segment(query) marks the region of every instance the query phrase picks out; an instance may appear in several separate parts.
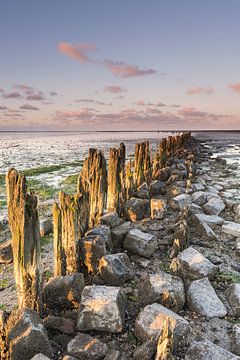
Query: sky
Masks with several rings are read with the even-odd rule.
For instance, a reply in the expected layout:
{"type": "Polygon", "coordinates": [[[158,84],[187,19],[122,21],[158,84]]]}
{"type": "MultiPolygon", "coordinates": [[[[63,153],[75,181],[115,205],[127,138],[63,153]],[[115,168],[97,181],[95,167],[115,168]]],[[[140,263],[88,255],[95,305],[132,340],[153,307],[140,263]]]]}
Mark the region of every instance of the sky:
{"type": "Polygon", "coordinates": [[[165,130],[240,129],[240,0],[120,0],[43,0],[39,1],[27,0],[1,0],[0,8],[0,130],[165,130]]]}

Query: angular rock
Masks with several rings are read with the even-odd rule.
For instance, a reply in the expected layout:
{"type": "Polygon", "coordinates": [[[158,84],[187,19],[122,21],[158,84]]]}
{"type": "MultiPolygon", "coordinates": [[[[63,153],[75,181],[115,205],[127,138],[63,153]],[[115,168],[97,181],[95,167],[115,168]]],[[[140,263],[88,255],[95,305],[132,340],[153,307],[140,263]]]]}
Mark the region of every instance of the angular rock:
{"type": "Polygon", "coordinates": [[[77,273],[71,275],[55,277],[49,280],[44,289],[43,298],[45,303],[47,307],[54,309],[73,308],[77,307],[81,299],[81,294],[84,287],[84,275],[81,273],[77,273]]]}
{"type": "Polygon", "coordinates": [[[103,256],[107,253],[105,239],[100,235],[90,235],[92,236],[87,236],[81,239],[80,244],[80,248],[81,258],[89,273],[96,273],[98,269],[100,259],[103,256]]]}
{"type": "Polygon", "coordinates": [[[226,221],[222,227],[222,231],[227,234],[231,235],[235,237],[240,237],[240,224],[238,223],[228,221],[227,223],[226,221]]]}
{"type": "Polygon", "coordinates": [[[150,191],[150,195],[152,196],[157,195],[164,195],[166,192],[166,186],[164,182],[160,180],[155,180],[151,183],[150,183],[149,187],[150,191]]]}
{"type": "Polygon", "coordinates": [[[235,354],[240,355],[240,324],[236,324],[233,326],[232,337],[232,349],[235,354]]]}
{"type": "Polygon", "coordinates": [[[80,304],[78,318],[78,329],[84,331],[92,330],[99,331],[114,333],[119,333],[123,331],[124,326],[125,304],[125,299],[122,291],[120,287],[104,286],[86,286],[83,291],[82,295],[82,299],[80,304]]]}
{"type": "Polygon", "coordinates": [[[72,320],[67,318],[54,316],[47,316],[43,321],[45,327],[49,329],[56,330],[66,334],[73,334],[76,328],[75,322],[72,320]]]}
{"type": "Polygon", "coordinates": [[[215,198],[211,198],[203,207],[206,213],[210,215],[218,215],[225,209],[225,205],[223,201],[221,199],[215,198]]]}
{"type": "Polygon", "coordinates": [[[170,202],[170,207],[174,210],[181,210],[185,207],[191,204],[191,196],[187,194],[182,194],[173,198],[170,202]]]}
{"type": "Polygon", "coordinates": [[[112,229],[112,235],[113,247],[116,248],[122,248],[124,240],[127,234],[131,228],[132,226],[132,224],[129,220],[128,222],[124,222],[123,224],[112,229]]]}
{"type": "Polygon", "coordinates": [[[166,201],[163,199],[153,199],[153,197],[150,201],[151,217],[151,219],[162,219],[164,216],[166,212],[166,201]]]}
{"type": "Polygon", "coordinates": [[[189,216],[196,214],[203,214],[203,209],[199,206],[193,203],[189,206],[189,216]]]}
{"type": "Polygon", "coordinates": [[[121,352],[117,350],[113,349],[110,349],[104,358],[104,360],[124,360],[124,358],[125,357],[121,356],[121,352]]]}
{"type": "Polygon", "coordinates": [[[128,232],[128,233],[124,241],[123,247],[128,251],[133,254],[148,258],[154,253],[157,248],[157,240],[155,236],[151,234],[147,233],[145,233],[137,229],[133,229],[128,232]]]}
{"type": "Polygon", "coordinates": [[[141,220],[145,217],[148,217],[149,215],[149,208],[150,210],[149,204],[149,200],[145,199],[132,198],[124,203],[124,214],[126,219],[131,221],[133,222],[141,220]]]}
{"type": "Polygon", "coordinates": [[[166,181],[167,181],[170,175],[170,167],[167,166],[167,167],[162,168],[158,171],[157,176],[158,179],[165,182],[166,181]]]}
{"type": "Polygon", "coordinates": [[[35,355],[31,360],[52,360],[48,357],[47,357],[41,353],[39,353],[35,355]]]}
{"type": "Polygon", "coordinates": [[[115,212],[109,212],[111,213],[107,213],[101,216],[100,220],[100,224],[109,226],[110,228],[111,229],[116,228],[114,227],[119,226],[124,223],[123,219],[119,218],[118,214],[115,212]]]}
{"type": "Polygon", "coordinates": [[[197,229],[200,235],[202,235],[204,239],[209,240],[217,240],[217,235],[215,233],[207,223],[203,222],[199,222],[197,229]]]}
{"type": "Polygon", "coordinates": [[[96,338],[95,338],[88,334],[79,333],[79,334],[70,341],[67,346],[67,352],[69,355],[77,357],[78,359],[89,360],[99,360],[103,358],[106,354],[108,350],[108,346],[96,338]]]}
{"type": "Polygon", "coordinates": [[[240,283],[234,283],[229,286],[228,293],[228,300],[233,312],[234,316],[239,317],[240,315],[240,283]]]}
{"type": "Polygon", "coordinates": [[[194,192],[203,191],[205,190],[205,186],[201,183],[192,183],[191,187],[193,191],[194,192]]]}
{"type": "Polygon", "coordinates": [[[12,242],[13,241],[9,240],[7,241],[2,242],[4,243],[0,243],[0,264],[10,264],[13,260],[12,242]]]}
{"type": "Polygon", "coordinates": [[[97,226],[90,229],[85,233],[85,236],[89,236],[98,235],[102,236],[105,241],[107,250],[111,250],[113,246],[112,239],[111,231],[109,226],[105,225],[99,225],[101,226],[97,226]]]}
{"type": "Polygon", "coordinates": [[[149,340],[149,341],[144,342],[144,343],[137,347],[133,354],[133,359],[140,360],[151,360],[153,357],[156,351],[156,341],[149,340]]]}
{"type": "Polygon", "coordinates": [[[100,260],[99,265],[99,272],[102,278],[106,284],[111,285],[121,285],[126,281],[132,279],[135,273],[129,258],[126,253],[116,253],[118,254],[107,255],[103,256],[100,260]]]}
{"type": "Polygon", "coordinates": [[[157,341],[161,334],[163,327],[165,319],[169,318],[173,326],[173,345],[175,349],[179,346],[187,343],[190,330],[190,326],[187,320],[186,320],[177,314],[161,305],[156,303],[146,306],[139,314],[136,320],[135,325],[135,333],[138,338],[142,341],[153,340],[157,341]]]}
{"type": "Polygon", "coordinates": [[[173,276],[169,274],[164,272],[150,274],[143,276],[140,282],[139,295],[142,300],[144,304],[150,304],[156,302],[161,304],[166,307],[171,309],[177,312],[183,308],[185,301],[185,291],[183,282],[180,277],[173,276]]]}
{"type": "Polygon", "coordinates": [[[219,346],[216,345],[208,340],[204,340],[200,341],[195,341],[191,344],[186,353],[185,360],[240,360],[240,357],[236,356],[235,355],[219,346]]]}
{"type": "Polygon", "coordinates": [[[222,225],[224,222],[224,220],[220,217],[216,215],[197,214],[196,214],[191,216],[190,221],[193,225],[197,225],[201,222],[202,224],[203,222],[207,224],[212,228],[218,227],[216,226],[218,225],[222,225]]]}
{"type": "Polygon", "coordinates": [[[180,275],[185,279],[190,279],[195,280],[200,279],[204,277],[213,278],[217,271],[218,271],[218,267],[212,263],[199,252],[195,249],[193,247],[189,247],[179,254],[177,258],[172,260],[171,268],[173,272],[180,275]]]}
{"type": "Polygon", "coordinates": [[[64,360],[79,360],[77,358],[70,355],[66,355],[61,359],[64,360]]]}
{"type": "Polygon", "coordinates": [[[11,359],[18,360],[30,360],[35,355],[41,353],[51,358],[52,354],[52,349],[45,329],[42,321],[37,313],[33,310],[25,308],[17,311],[16,313],[12,313],[9,319],[8,318],[6,329],[7,327],[6,334],[7,343],[9,350],[9,355],[11,359]]]}
{"type": "Polygon", "coordinates": [[[226,316],[227,312],[226,308],[217,295],[211,284],[207,278],[203,278],[198,280],[193,281],[190,286],[187,293],[187,302],[190,309],[202,316],[208,318],[220,317],[219,318],[226,316]]]}
{"type": "Polygon", "coordinates": [[[51,219],[45,218],[47,219],[41,219],[40,222],[40,235],[43,236],[47,235],[53,232],[53,223],[51,219]]]}
{"type": "Polygon", "coordinates": [[[192,195],[192,200],[195,204],[200,206],[204,204],[207,200],[207,198],[206,193],[202,191],[197,191],[199,192],[194,192],[192,195]]]}

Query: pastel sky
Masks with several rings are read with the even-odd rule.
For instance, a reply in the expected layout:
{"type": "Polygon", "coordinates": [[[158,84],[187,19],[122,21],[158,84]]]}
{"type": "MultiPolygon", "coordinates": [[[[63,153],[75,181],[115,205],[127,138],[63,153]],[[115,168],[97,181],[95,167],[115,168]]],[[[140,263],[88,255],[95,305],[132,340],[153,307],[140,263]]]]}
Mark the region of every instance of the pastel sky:
{"type": "Polygon", "coordinates": [[[240,129],[240,0],[235,0],[100,0],[43,0],[39,1],[27,0],[1,0],[0,8],[0,130],[127,130],[240,129]]]}

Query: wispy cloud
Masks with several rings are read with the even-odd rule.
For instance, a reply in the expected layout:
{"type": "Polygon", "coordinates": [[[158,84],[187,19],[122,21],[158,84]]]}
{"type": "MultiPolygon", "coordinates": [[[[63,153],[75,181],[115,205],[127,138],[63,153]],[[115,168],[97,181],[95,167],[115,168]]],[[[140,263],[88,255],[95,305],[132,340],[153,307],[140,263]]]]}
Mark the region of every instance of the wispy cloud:
{"type": "Polygon", "coordinates": [[[111,86],[106,86],[104,89],[105,92],[113,93],[116,94],[120,94],[128,92],[126,91],[128,90],[120,86],[113,85],[111,86]]]}
{"type": "Polygon", "coordinates": [[[93,62],[92,61],[91,57],[86,54],[90,51],[95,51],[97,47],[93,44],[87,43],[82,43],[74,45],[69,44],[71,43],[63,42],[59,42],[57,46],[58,51],[63,54],[70,57],[83,63],[89,62],[93,62]]]}
{"type": "Polygon", "coordinates": [[[17,84],[12,86],[14,87],[12,88],[19,90],[20,90],[27,94],[33,92],[34,90],[32,86],[30,86],[23,84],[17,84]]]}
{"type": "Polygon", "coordinates": [[[235,92],[240,93],[240,82],[236,83],[232,83],[228,85],[228,88],[234,91],[235,92]]]}
{"type": "Polygon", "coordinates": [[[209,95],[214,93],[214,88],[210,86],[204,86],[206,87],[199,86],[195,86],[193,87],[189,89],[188,89],[186,93],[189,95],[204,94],[205,94],[209,95]]]}
{"type": "Polygon", "coordinates": [[[55,91],[51,91],[48,93],[52,96],[57,96],[59,94],[55,91]]]}
{"type": "Polygon", "coordinates": [[[142,76],[149,75],[157,73],[157,71],[153,69],[141,69],[139,66],[135,65],[131,65],[121,61],[106,60],[104,61],[107,67],[112,73],[118,77],[122,78],[126,78],[142,76]]]}
{"type": "Polygon", "coordinates": [[[7,110],[7,107],[5,106],[0,106],[0,110],[3,111],[3,110],[7,110]]]}
{"type": "Polygon", "coordinates": [[[0,89],[0,93],[4,93],[4,91],[1,87],[0,89]]]}
{"type": "Polygon", "coordinates": [[[26,98],[26,100],[32,100],[41,101],[45,99],[45,98],[42,92],[35,93],[33,92],[31,93],[29,93],[26,98]]]}
{"type": "Polygon", "coordinates": [[[41,110],[37,107],[29,104],[25,104],[21,106],[20,105],[20,109],[25,110],[41,110]]]}
{"type": "Polygon", "coordinates": [[[77,103],[83,103],[81,102],[86,103],[95,103],[95,100],[91,99],[86,99],[88,98],[84,99],[77,99],[73,101],[77,103]]]}
{"type": "Polygon", "coordinates": [[[6,99],[13,99],[22,98],[22,96],[20,92],[14,91],[15,92],[5,93],[1,96],[6,99]]]}

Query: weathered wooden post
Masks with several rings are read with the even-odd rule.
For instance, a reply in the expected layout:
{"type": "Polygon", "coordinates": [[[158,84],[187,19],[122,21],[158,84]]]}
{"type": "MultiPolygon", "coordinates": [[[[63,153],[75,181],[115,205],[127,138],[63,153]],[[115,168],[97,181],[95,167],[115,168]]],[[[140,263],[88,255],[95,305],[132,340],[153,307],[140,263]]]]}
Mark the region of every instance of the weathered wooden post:
{"type": "Polygon", "coordinates": [[[91,227],[95,225],[99,222],[99,219],[103,213],[106,202],[107,182],[107,178],[106,161],[101,151],[99,151],[96,149],[89,149],[89,153],[88,158],[85,159],[82,170],[81,171],[78,180],[77,192],[82,194],[84,198],[88,197],[89,201],[89,226],[91,227]]]}
{"type": "Polygon", "coordinates": [[[134,176],[132,160],[130,159],[126,166],[125,179],[125,199],[128,200],[132,197],[136,189],[135,188],[134,176]]]}
{"type": "Polygon", "coordinates": [[[144,181],[149,182],[151,177],[151,164],[149,147],[149,143],[150,142],[146,141],[135,145],[135,157],[134,161],[135,175],[135,179],[136,187],[140,186],[144,181]]]}
{"type": "Polygon", "coordinates": [[[12,235],[12,243],[14,263],[14,268],[15,278],[18,295],[18,300],[19,308],[27,307],[42,312],[42,306],[41,280],[40,263],[40,238],[39,221],[37,208],[38,198],[33,194],[27,192],[27,184],[25,176],[21,175],[14,169],[10,169],[7,174],[6,179],[8,210],[8,215],[9,223],[12,235]]]}
{"type": "Polygon", "coordinates": [[[125,194],[125,144],[121,143],[119,148],[112,148],[110,149],[108,169],[108,180],[107,201],[107,208],[108,212],[117,212],[120,216],[125,194]]]}

